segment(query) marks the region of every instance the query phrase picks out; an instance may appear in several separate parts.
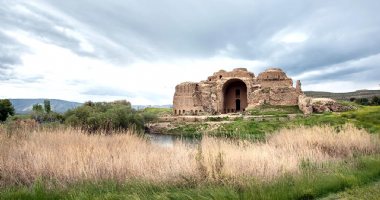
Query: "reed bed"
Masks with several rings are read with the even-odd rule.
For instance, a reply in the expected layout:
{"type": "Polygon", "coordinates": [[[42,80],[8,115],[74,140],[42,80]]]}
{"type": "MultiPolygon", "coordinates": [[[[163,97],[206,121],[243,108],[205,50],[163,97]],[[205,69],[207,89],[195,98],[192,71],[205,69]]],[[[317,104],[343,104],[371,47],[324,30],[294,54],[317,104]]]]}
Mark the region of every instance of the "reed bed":
{"type": "Polygon", "coordinates": [[[333,128],[326,126],[320,127],[284,129],[267,137],[266,142],[252,142],[248,141],[223,139],[204,136],[201,142],[194,147],[178,140],[172,147],[165,147],[153,144],[145,138],[131,132],[126,132],[109,135],[90,135],[74,129],[26,131],[13,135],[6,134],[4,129],[0,128],[0,186],[13,185],[29,185],[40,179],[52,181],[61,185],[84,181],[93,181],[114,180],[120,182],[137,180],[158,183],[196,183],[206,181],[235,181],[247,178],[262,181],[268,181],[285,174],[300,173],[302,164],[306,161],[316,165],[357,155],[375,153],[380,151],[380,144],[378,135],[373,135],[349,125],[344,127],[338,132],[333,128]]]}

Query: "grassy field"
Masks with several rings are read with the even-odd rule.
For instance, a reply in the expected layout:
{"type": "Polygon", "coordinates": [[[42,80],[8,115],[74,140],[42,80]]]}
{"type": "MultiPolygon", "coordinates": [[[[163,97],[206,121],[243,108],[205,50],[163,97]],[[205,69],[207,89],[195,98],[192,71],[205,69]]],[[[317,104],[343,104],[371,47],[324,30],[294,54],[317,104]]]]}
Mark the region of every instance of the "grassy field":
{"type": "Polygon", "coordinates": [[[25,132],[8,135],[1,128],[0,149],[0,199],[203,199],[307,199],[326,196],[331,193],[368,184],[380,178],[380,139],[377,135],[369,134],[352,126],[343,126],[338,133],[333,127],[321,126],[319,127],[303,127],[291,129],[283,129],[273,135],[268,136],[265,141],[255,142],[206,137],[195,147],[178,142],[171,148],[154,145],[143,137],[128,132],[111,135],[90,135],[71,129],[49,131],[25,132]]]}
{"type": "Polygon", "coordinates": [[[275,116],[269,119],[265,119],[258,121],[254,119],[252,120],[239,119],[235,120],[230,123],[223,123],[217,126],[211,126],[207,124],[198,123],[188,124],[190,123],[179,124],[174,128],[168,130],[168,133],[184,136],[195,137],[200,137],[204,134],[212,136],[241,139],[265,139],[266,134],[275,132],[283,128],[292,128],[302,126],[318,126],[329,125],[339,130],[339,128],[348,123],[354,124],[357,128],[362,128],[371,133],[380,133],[380,106],[361,106],[356,110],[339,113],[314,114],[310,116],[300,116],[290,119],[285,119],[282,117],[286,111],[292,112],[294,108],[290,107],[285,107],[285,110],[277,110],[280,108],[270,108],[261,112],[260,114],[269,113],[268,109],[270,110],[271,114],[275,116]]]}
{"type": "Polygon", "coordinates": [[[204,132],[209,129],[209,125],[205,123],[194,123],[192,124],[185,123],[181,124],[178,124],[173,128],[167,130],[167,133],[173,135],[178,135],[182,137],[193,138],[201,138],[204,132]]]}
{"type": "Polygon", "coordinates": [[[295,114],[301,114],[303,113],[299,110],[298,106],[278,106],[266,105],[262,105],[262,106],[249,110],[248,109],[249,114],[254,115],[278,115],[295,114]]]}
{"type": "Polygon", "coordinates": [[[42,180],[38,180],[31,187],[21,186],[2,189],[0,199],[26,199],[30,200],[51,199],[269,199],[312,199],[329,196],[327,199],[357,198],[360,199],[378,199],[378,184],[372,182],[380,179],[380,170],[378,167],[380,163],[380,156],[372,156],[360,158],[347,160],[343,162],[332,165],[325,165],[323,174],[321,171],[305,165],[302,174],[293,176],[285,175],[273,182],[261,183],[256,181],[252,181],[246,185],[235,185],[227,183],[222,183],[212,184],[208,183],[181,185],[167,184],[163,183],[157,184],[135,181],[131,182],[119,183],[111,180],[105,181],[91,182],[87,181],[69,185],[65,187],[57,185],[46,186],[42,180]],[[332,196],[331,193],[337,192],[345,190],[347,191],[332,196]],[[346,163],[350,163],[349,167],[346,163]]]}
{"type": "Polygon", "coordinates": [[[167,115],[172,113],[173,111],[173,109],[171,108],[161,108],[147,107],[140,111],[144,113],[153,114],[159,116],[167,115]]]}
{"type": "Polygon", "coordinates": [[[370,183],[366,185],[358,186],[348,189],[346,191],[335,194],[332,194],[324,198],[321,199],[324,200],[329,200],[348,199],[357,199],[374,200],[378,200],[380,197],[380,181],[372,183],[370,183]]]}

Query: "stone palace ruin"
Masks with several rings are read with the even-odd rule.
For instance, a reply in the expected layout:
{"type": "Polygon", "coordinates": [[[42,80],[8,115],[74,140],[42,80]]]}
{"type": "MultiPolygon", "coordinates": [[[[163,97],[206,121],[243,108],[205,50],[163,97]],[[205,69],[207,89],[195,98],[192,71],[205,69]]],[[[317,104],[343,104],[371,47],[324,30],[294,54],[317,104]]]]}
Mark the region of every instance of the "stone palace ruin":
{"type": "Polygon", "coordinates": [[[274,105],[298,105],[298,98],[302,93],[300,81],[297,81],[296,86],[293,88],[293,80],[286,75],[280,68],[270,68],[256,76],[245,68],[237,68],[232,71],[228,71],[221,70],[215,73],[206,80],[199,82],[185,82],[176,86],[173,101],[173,111],[174,115],[188,115],[211,114],[219,114],[243,112],[247,109],[265,104],[274,105]]]}

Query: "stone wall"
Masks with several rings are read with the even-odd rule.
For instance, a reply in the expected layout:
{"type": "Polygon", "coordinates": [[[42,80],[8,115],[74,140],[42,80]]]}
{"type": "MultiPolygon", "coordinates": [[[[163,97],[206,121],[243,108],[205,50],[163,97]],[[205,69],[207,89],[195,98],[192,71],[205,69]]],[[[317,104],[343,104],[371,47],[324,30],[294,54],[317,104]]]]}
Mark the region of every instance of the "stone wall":
{"type": "Polygon", "coordinates": [[[267,88],[259,89],[257,90],[252,93],[252,100],[250,101],[251,105],[250,108],[265,104],[274,105],[298,105],[298,96],[301,94],[294,89],[295,88],[286,87],[280,88],[282,87],[278,87],[276,88],[267,88]]]}
{"type": "Polygon", "coordinates": [[[192,115],[200,113],[204,112],[203,111],[203,109],[201,99],[201,91],[198,83],[186,82],[180,84],[176,86],[176,89],[175,94],[173,100],[173,106],[174,114],[177,115],[192,115]]]}

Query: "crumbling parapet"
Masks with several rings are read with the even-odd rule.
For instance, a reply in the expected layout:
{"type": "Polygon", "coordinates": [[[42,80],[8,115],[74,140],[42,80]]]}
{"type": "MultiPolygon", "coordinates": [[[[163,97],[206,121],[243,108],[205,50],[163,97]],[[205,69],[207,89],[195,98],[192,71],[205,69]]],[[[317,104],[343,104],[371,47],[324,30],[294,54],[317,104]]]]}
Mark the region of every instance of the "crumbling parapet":
{"type": "Polygon", "coordinates": [[[298,93],[302,93],[301,85],[301,81],[299,80],[297,80],[296,85],[296,90],[298,93]]]}

